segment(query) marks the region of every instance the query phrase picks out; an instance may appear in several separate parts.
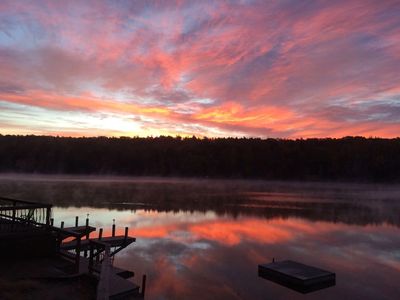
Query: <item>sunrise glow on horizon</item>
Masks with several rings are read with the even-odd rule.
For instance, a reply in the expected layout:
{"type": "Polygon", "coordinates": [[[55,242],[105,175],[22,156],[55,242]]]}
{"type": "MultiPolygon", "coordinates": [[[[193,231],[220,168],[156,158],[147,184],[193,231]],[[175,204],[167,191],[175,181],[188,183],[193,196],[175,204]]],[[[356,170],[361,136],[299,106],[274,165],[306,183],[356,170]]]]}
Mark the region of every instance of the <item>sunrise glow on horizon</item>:
{"type": "Polygon", "coordinates": [[[361,136],[399,137],[400,127],[400,1],[299,1],[295,0],[273,1],[10,1],[0,1],[0,134],[25,134],[75,136],[142,136],[177,135],[181,136],[290,138],[361,136]]]}

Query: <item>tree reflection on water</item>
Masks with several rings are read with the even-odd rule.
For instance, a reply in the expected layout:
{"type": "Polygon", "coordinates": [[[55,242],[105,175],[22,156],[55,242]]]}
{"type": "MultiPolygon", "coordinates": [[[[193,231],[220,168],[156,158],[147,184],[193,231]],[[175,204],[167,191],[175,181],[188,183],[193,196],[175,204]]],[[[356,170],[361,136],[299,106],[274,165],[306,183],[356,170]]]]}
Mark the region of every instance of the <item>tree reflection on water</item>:
{"type": "Polygon", "coordinates": [[[309,294],[306,299],[394,299],[399,291],[396,280],[400,270],[399,248],[400,244],[400,220],[399,187],[394,185],[380,186],[357,184],[348,185],[334,184],[262,182],[155,179],[65,179],[52,180],[25,178],[14,180],[3,178],[0,182],[1,195],[30,200],[39,200],[53,203],[56,223],[62,220],[72,223],[76,214],[84,217],[88,212],[95,226],[109,230],[114,218],[121,231],[125,225],[131,228],[130,233],[137,237],[137,242],[116,256],[115,264],[148,275],[147,299],[303,299],[303,295],[257,277],[257,265],[276,259],[290,259],[336,272],[337,286],[309,294]]]}

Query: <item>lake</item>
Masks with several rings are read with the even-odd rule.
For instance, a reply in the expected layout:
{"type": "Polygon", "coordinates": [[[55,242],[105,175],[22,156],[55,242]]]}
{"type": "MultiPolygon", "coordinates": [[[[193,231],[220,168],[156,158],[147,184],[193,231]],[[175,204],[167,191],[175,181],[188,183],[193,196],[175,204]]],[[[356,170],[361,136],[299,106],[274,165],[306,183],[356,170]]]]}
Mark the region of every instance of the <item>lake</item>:
{"type": "Polygon", "coordinates": [[[142,274],[147,274],[146,299],[398,299],[400,292],[400,185],[364,184],[274,182],[230,180],[143,178],[42,176],[20,176],[2,175],[0,179],[0,195],[19,199],[54,203],[53,215],[56,225],[65,220],[66,226],[74,224],[75,216],[79,216],[82,224],[88,213],[91,225],[102,228],[109,233],[114,219],[121,235],[126,225],[130,228],[130,235],[137,237],[137,242],[120,252],[113,264],[136,272],[135,282],[140,283],[142,274]],[[336,286],[304,295],[259,277],[257,271],[258,264],[271,262],[273,258],[278,261],[289,259],[325,269],[336,273],[336,286]]]}

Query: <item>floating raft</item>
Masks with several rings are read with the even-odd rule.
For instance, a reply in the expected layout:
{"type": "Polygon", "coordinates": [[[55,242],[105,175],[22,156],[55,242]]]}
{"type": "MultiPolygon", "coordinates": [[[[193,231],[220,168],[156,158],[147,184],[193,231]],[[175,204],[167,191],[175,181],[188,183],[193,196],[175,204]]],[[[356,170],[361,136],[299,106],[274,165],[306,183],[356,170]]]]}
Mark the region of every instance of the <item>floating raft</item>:
{"type": "Polygon", "coordinates": [[[274,262],[267,264],[258,265],[258,272],[259,276],[299,292],[306,293],[329,287],[334,286],[336,282],[336,277],[334,273],[314,267],[306,265],[290,260],[285,260],[287,261],[274,262]]]}

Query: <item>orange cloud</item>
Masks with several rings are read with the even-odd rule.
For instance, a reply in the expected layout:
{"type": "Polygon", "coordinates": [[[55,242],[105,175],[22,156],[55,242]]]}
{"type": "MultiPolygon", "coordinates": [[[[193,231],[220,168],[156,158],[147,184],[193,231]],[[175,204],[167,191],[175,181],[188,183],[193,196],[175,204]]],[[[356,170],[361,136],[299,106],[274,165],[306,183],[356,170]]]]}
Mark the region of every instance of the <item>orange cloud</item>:
{"type": "Polygon", "coordinates": [[[292,233],[284,229],[277,227],[274,223],[260,220],[242,220],[240,223],[231,221],[213,222],[193,225],[189,227],[191,233],[198,238],[202,238],[231,246],[238,244],[244,240],[250,241],[251,240],[261,243],[276,243],[291,239],[293,237],[292,233]]]}
{"type": "Polygon", "coordinates": [[[238,103],[228,102],[220,106],[202,110],[193,116],[197,120],[202,120],[210,122],[229,124],[239,124],[246,127],[265,127],[270,126],[274,123],[280,122],[283,119],[287,119],[295,117],[295,114],[291,111],[287,109],[274,106],[267,106],[257,107],[250,109],[246,109],[238,103]]]}
{"type": "MultiPolygon", "coordinates": [[[[87,114],[102,112],[123,115],[131,114],[150,118],[154,121],[151,125],[140,119],[142,133],[221,136],[238,135],[291,138],[354,135],[396,137],[400,118],[398,107],[399,84],[397,78],[400,63],[396,13],[399,8],[389,2],[381,3],[352,1],[319,3],[305,6],[295,3],[254,2],[244,3],[203,2],[133,3],[54,3],[46,0],[40,5],[30,3],[22,5],[12,1],[3,1],[0,19],[6,33],[0,40],[0,78],[0,101],[29,105],[23,109],[27,115],[32,114],[32,107],[46,108],[50,124],[55,112],[83,112],[87,114]]],[[[32,133],[53,133],[59,129],[9,120],[0,112],[1,129],[6,132],[28,131],[32,133]]],[[[65,132],[92,135],[97,132],[95,128],[86,129],[64,128],[65,132]]],[[[107,135],[121,134],[118,130],[110,128],[107,135]]],[[[140,134],[139,129],[133,133],[126,130],[127,135],[140,134]]]]}
{"type": "Polygon", "coordinates": [[[165,107],[148,106],[131,103],[120,102],[113,100],[101,99],[97,98],[90,94],[86,93],[81,96],[65,96],[57,94],[47,93],[40,91],[33,91],[30,93],[25,95],[5,94],[0,95],[2,99],[11,102],[57,110],[77,111],[108,112],[123,113],[128,114],[153,115],[167,116],[172,114],[171,110],[165,107]]]}

